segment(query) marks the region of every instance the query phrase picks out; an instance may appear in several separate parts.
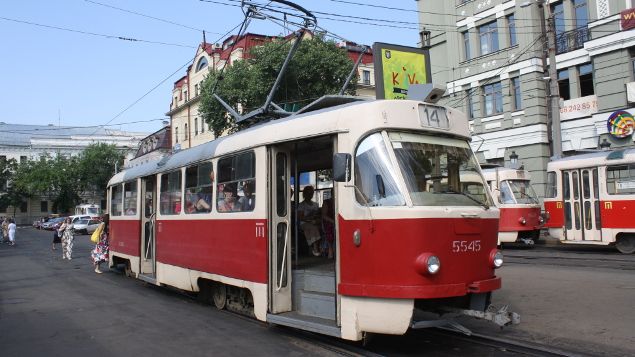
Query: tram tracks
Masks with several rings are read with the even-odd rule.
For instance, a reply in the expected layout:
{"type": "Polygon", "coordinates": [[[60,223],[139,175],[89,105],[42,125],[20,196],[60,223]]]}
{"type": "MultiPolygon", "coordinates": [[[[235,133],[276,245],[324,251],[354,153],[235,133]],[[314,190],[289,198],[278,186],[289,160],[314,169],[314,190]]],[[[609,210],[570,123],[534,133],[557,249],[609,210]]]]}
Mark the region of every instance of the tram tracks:
{"type": "Polygon", "coordinates": [[[568,356],[584,356],[584,355],[574,352],[524,341],[517,340],[500,337],[489,336],[476,333],[473,333],[469,336],[449,329],[437,328],[429,333],[436,334],[451,338],[454,340],[459,340],[464,342],[477,344],[488,347],[497,349],[504,352],[509,352],[529,356],[553,357],[568,356]]]}

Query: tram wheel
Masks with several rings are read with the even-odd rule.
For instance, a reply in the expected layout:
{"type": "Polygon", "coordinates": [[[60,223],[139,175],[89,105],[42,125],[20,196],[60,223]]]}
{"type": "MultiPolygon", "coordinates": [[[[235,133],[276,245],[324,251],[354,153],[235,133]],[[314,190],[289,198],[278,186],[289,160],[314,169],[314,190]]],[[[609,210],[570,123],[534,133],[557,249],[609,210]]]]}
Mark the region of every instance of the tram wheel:
{"type": "Polygon", "coordinates": [[[212,287],[212,300],[214,304],[215,307],[220,310],[224,309],[226,305],[227,299],[227,292],[225,284],[219,283],[215,283],[212,287]]]}
{"type": "Polygon", "coordinates": [[[618,251],[624,254],[630,254],[635,253],[635,237],[631,236],[627,237],[623,237],[617,240],[616,247],[618,251]]]}

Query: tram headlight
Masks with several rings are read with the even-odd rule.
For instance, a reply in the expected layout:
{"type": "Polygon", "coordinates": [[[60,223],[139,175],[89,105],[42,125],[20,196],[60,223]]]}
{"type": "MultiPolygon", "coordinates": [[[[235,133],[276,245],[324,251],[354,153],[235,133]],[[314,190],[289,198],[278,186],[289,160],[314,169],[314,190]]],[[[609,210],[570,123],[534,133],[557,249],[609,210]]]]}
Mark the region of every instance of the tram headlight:
{"type": "Polygon", "coordinates": [[[525,225],[526,224],[526,220],[525,218],[521,216],[518,221],[521,225],[525,225]]]}
{"type": "Polygon", "coordinates": [[[415,266],[418,273],[422,275],[433,275],[437,274],[440,269],[441,264],[440,263],[440,259],[436,256],[430,253],[421,253],[417,258],[415,262],[415,266]]]}
{"type": "Polygon", "coordinates": [[[493,249],[490,254],[490,263],[492,267],[496,269],[501,267],[503,264],[504,259],[503,258],[503,254],[497,249],[493,249]]]}

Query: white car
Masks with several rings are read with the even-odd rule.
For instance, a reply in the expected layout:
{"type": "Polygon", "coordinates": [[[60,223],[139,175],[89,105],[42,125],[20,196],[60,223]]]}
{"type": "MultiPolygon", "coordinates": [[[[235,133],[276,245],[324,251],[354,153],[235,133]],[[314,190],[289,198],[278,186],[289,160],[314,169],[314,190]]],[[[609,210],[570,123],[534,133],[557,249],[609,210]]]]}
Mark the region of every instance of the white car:
{"type": "Polygon", "coordinates": [[[72,223],[75,224],[80,220],[90,220],[92,217],[89,215],[74,215],[69,217],[72,219],[72,223]]]}
{"type": "Polygon", "coordinates": [[[97,228],[101,223],[102,222],[96,219],[78,219],[74,224],[74,230],[76,234],[92,234],[97,228]]]}

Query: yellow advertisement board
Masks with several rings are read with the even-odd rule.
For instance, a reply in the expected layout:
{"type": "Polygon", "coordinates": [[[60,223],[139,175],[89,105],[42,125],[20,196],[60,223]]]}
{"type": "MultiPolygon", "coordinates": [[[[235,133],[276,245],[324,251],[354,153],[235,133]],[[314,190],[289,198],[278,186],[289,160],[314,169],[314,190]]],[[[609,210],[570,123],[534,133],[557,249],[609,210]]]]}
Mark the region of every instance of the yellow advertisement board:
{"type": "Polygon", "coordinates": [[[431,82],[429,53],[427,49],[416,48],[382,43],[374,43],[373,48],[376,89],[376,95],[377,99],[407,99],[408,89],[411,84],[422,84],[431,82]]]}

